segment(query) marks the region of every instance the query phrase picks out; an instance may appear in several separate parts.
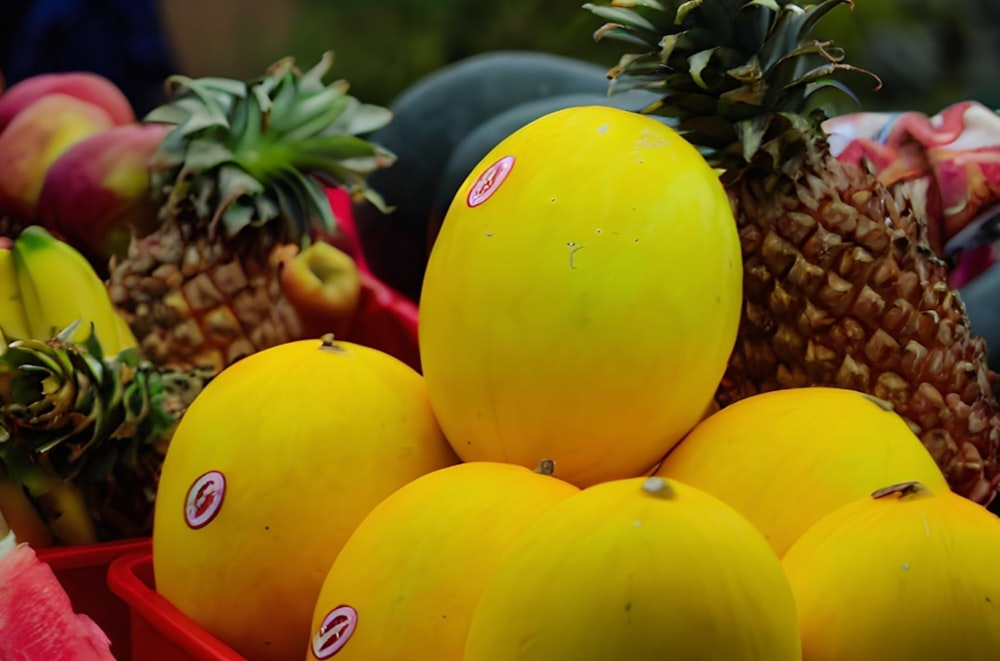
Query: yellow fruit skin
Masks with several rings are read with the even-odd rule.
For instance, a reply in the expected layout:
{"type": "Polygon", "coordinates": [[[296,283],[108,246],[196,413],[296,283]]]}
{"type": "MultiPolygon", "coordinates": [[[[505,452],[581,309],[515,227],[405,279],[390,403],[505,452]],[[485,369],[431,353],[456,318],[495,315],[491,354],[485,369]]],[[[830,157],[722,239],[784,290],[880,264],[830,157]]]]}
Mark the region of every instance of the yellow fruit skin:
{"type": "Polygon", "coordinates": [[[12,250],[0,246],[0,329],[6,339],[23,339],[31,336],[29,331],[16,274],[12,250]]]}
{"type": "Polygon", "coordinates": [[[40,226],[34,225],[24,229],[14,241],[13,258],[17,280],[31,338],[47,340],[74,322],[81,322],[70,336],[71,341],[82,342],[95,332],[105,355],[116,355],[122,351],[138,345],[127,324],[114,307],[104,284],[91,265],[77,249],[52,235],[40,226]]]}
{"type": "Polygon", "coordinates": [[[647,480],[663,483],[662,478],[636,478],[599,484],[550,507],[516,540],[488,584],[474,614],[467,643],[465,661],[619,661],[637,659],[669,659],[673,661],[793,661],[801,659],[797,621],[791,591],[778,560],[759,533],[732,509],[701,491],[675,481],[667,482],[668,494],[645,491],[647,480]]]}
{"type": "Polygon", "coordinates": [[[421,294],[420,351],[431,400],[447,437],[463,460],[508,461],[532,468],[543,458],[555,459],[556,475],[580,486],[644,474],[696,423],[711,400],[734,344],[740,310],[742,273],[740,247],[731,208],[716,175],[693,148],[670,129],[648,117],[607,107],[579,107],[558,111],[534,121],[500,143],[470,174],[452,204],[430,256],[421,294]],[[514,165],[485,201],[471,208],[466,200],[488,168],[509,155],[514,165]]]}
{"type": "MultiPolygon", "coordinates": [[[[314,640],[327,613],[341,605],[351,605],[358,613],[358,626],[346,644],[336,654],[337,661],[411,661],[415,659],[433,659],[437,661],[461,661],[472,613],[485,585],[504,552],[519,533],[549,507],[580,491],[565,481],[510,464],[475,462],[449,467],[424,476],[401,488],[373,509],[344,546],[326,578],[313,615],[312,628],[314,640]]],[[[322,643],[317,643],[320,654],[315,654],[311,643],[306,661],[322,658],[322,643]]]]}
{"type": "Polygon", "coordinates": [[[922,661],[994,661],[1000,653],[1000,574],[996,567],[997,551],[1000,547],[1000,520],[983,507],[944,489],[933,495],[924,492],[906,496],[864,497],[836,510],[816,523],[788,551],[782,561],[797,600],[805,661],[885,661],[889,659],[918,659],[922,661]]]}
{"type": "Polygon", "coordinates": [[[310,618],[325,575],[347,537],[375,504],[416,477],[457,462],[431,413],[422,377],[397,359],[373,349],[344,342],[328,347],[318,339],[283,344],[246,357],[220,373],[193,402],[176,430],[166,455],[157,496],[153,534],[153,564],[158,592],[247,658],[263,661],[300,658],[309,635],[310,618]],[[186,516],[188,490],[197,478],[209,471],[220,471],[227,481],[215,518],[196,530],[189,527],[186,516]]]}
{"type": "Polygon", "coordinates": [[[877,400],[852,390],[816,387],[774,391],[739,401],[701,421],[667,457],[655,473],[696,486],[730,504],[761,530],[779,557],[813,523],[833,510],[886,485],[916,479],[934,489],[947,489],[946,480],[930,454],[901,418],[877,400]]]}

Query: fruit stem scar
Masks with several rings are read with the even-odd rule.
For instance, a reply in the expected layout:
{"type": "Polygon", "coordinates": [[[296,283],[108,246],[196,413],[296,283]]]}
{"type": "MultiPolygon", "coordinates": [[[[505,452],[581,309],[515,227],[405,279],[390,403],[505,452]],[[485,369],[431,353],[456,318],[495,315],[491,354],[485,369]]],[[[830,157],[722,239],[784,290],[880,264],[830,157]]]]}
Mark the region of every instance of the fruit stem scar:
{"type": "Polygon", "coordinates": [[[909,481],[888,486],[875,491],[871,494],[871,498],[878,499],[893,495],[897,495],[904,497],[915,494],[928,492],[927,487],[918,481],[909,481]]]}
{"type": "Polygon", "coordinates": [[[555,469],[555,461],[551,459],[542,459],[539,463],[534,472],[543,475],[551,476],[554,475],[555,469]]]}
{"type": "Polygon", "coordinates": [[[339,353],[344,353],[345,349],[336,343],[335,337],[333,333],[325,333],[321,338],[321,344],[320,349],[339,353]]]}
{"type": "Polygon", "coordinates": [[[566,245],[569,250],[569,264],[571,269],[575,269],[576,267],[574,259],[576,252],[585,247],[585,246],[572,241],[568,241],[566,245]]]}
{"type": "Polygon", "coordinates": [[[651,495],[663,498],[668,498],[673,495],[673,491],[667,481],[661,477],[657,476],[653,476],[648,478],[643,482],[642,487],[643,491],[651,495]]]}

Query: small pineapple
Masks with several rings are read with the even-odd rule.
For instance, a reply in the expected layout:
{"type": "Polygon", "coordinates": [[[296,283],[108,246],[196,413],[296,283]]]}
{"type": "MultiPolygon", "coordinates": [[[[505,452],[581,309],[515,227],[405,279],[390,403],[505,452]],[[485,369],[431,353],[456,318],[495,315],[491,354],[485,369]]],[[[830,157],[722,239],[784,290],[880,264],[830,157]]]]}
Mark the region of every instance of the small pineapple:
{"type": "Polygon", "coordinates": [[[785,0],[614,0],[609,6],[585,5],[607,23],[594,34],[596,39],[617,39],[632,49],[609,74],[613,90],[636,87],[658,91],[663,97],[643,111],[675,118],[679,130],[720,170],[737,218],[744,256],[744,308],[737,342],[716,400],[720,407],[764,390],[824,384],[863,391],[890,403],[922,439],[955,491],[983,504],[991,501],[997,489],[1000,418],[983,340],[972,335],[963,303],[947,281],[947,267],[930,249],[919,188],[889,192],[870,171],[837,161],[830,153],[821,125],[833,92],[843,88],[834,78],[853,69],[833,44],[809,37],[812,29],[829,10],[850,0],[827,0],[805,7],[785,0]]]}
{"type": "Polygon", "coordinates": [[[177,75],[168,81],[169,102],[151,113],[144,120],[177,124],[155,153],[151,169],[151,191],[159,206],[161,224],[155,232],[133,240],[126,258],[112,261],[108,286],[111,298],[130,325],[144,356],[157,365],[218,371],[242,357],[270,346],[301,337],[304,330],[294,308],[282,293],[278,275],[279,264],[315,239],[335,236],[336,223],[321,184],[336,185],[381,205],[381,199],[363,183],[366,173],[390,164],[394,156],[358,136],[384,126],[391,116],[387,109],[363,104],[347,94],[346,82],[322,83],[333,61],[328,52],[314,68],[301,74],[289,57],[275,64],[263,78],[247,82],[216,78],[191,79],[177,75]]]}
{"type": "Polygon", "coordinates": [[[132,349],[107,357],[93,332],[84,343],[70,342],[78,321],[50,340],[10,340],[0,337],[0,467],[6,479],[12,480],[31,497],[58,543],[81,544],[148,535],[151,530],[154,497],[160,469],[174,428],[191,402],[213,375],[200,369],[181,372],[157,369],[132,349]]]}

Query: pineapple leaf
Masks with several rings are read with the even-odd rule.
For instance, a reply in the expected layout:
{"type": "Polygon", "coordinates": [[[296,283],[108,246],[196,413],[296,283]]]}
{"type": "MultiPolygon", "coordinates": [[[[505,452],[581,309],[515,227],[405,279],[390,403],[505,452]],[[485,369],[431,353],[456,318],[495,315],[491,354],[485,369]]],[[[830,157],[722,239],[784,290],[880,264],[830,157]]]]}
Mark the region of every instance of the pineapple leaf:
{"type": "Polygon", "coordinates": [[[324,92],[304,101],[298,112],[290,116],[287,126],[275,127],[276,131],[280,133],[281,140],[286,144],[293,145],[298,141],[323,132],[326,128],[332,125],[349,107],[351,100],[342,96],[338,96],[324,92]]]}
{"type": "Polygon", "coordinates": [[[653,23],[635,11],[617,6],[606,6],[596,5],[592,3],[585,3],[582,8],[589,10],[597,16],[607,21],[619,24],[620,26],[655,34],[659,31],[659,28],[653,23]]]}
{"type": "Polygon", "coordinates": [[[661,3],[656,0],[613,0],[612,4],[617,7],[628,8],[640,7],[652,9],[660,11],[665,11],[665,9],[661,3]]]}
{"type": "Polygon", "coordinates": [[[637,34],[633,31],[616,24],[609,23],[596,30],[593,37],[595,41],[600,41],[604,39],[609,39],[644,48],[655,48],[656,44],[656,39],[652,36],[644,36],[637,34]]]}
{"type": "Polygon", "coordinates": [[[239,230],[252,224],[256,216],[254,206],[249,205],[234,201],[222,210],[220,218],[222,225],[227,236],[235,236],[239,230]]]}
{"type": "Polygon", "coordinates": [[[300,86],[306,89],[323,87],[323,79],[332,67],[334,60],[334,53],[331,51],[325,51],[321,56],[319,62],[301,76],[300,82],[300,86]]]}
{"type": "Polygon", "coordinates": [[[723,169],[744,167],[757,152],[785,171],[803,150],[802,144],[826,140],[818,124],[833,107],[833,91],[849,91],[838,80],[843,73],[861,71],[842,62],[844,54],[831,43],[809,36],[820,20],[839,4],[851,5],[850,0],[817,0],[817,4],[800,6],[789,0],[671,0],[658,8],[638,7],[630,0],[612,0],[609,6],[584,5],[586,9],[606,23],[595,32],[595,38],[614,39],[635,50],[621,55],[618,65],[609,70],[609,94],[639,88],[662,93],[661,102],[649,104],[642,112],[677,118],[677,126],[690,141],[709,155],[711,165],[723,169]]]}
{"type": "Polygon", "coordinates": [[[220,224],[228,236],[247,226],[259,226],[272,221],[286,224],[279,232],[291,241],[306,241],[314,224],[328,231],[335,229],[333,217],[319,181],[360,191],[366,186],[364,175],[391,164],[395,156],[357,137],[382,127],[393,118],[388,109],[366,104],[347,94],[346,81],[322,82],[332,65],[332,53],[328,52],[305,74],[295,68],[293,58],[284,58],[270,67],[264,77],[246,82],[173,77],[169,102],[148,116],[168,119],[178,126],[162,141],[152,161],[152,190],[166,217],[191,208],[210,233],[220,224]]]}
{"type": "Polygon", "coordinates": [[[224,145],[209,139],[198,139],[189,143],[184,163],[186,170],[193,172],[218,169],[226,164],[234,161],[234,155],[230,149],[224,145]]]}
{"type": "Polygon", "coordinates": [[[57,336],[47,341],[19,340],[7,343],[0,355],[0,427],[4,430],[0,447],[0,461],[21,485],[32,479],[31,466],[44,466],[62,480],[101,480],[121,461],[138,455],[138,446],[161,444],[170,434],[191,396],[175,401],[163,388],[164,381],[176,378],[172,373],[156,373],[150,365],[141,362],[137,350],[129,349],[109,358],[98,358],[99,351],[91,353],[96,335],[81,343],[69,342],[57,336]]]}
{"type": "Polygon", "coordinates": [[[358,103],[342,115],[323,132],[324,135],[341,134],[352,136],[357,136],[370,133],[388,124],[392,118],[392,112],[386,108],[370,104],[358,103]]]}
{"type": "Polygon", "coordinates": [[[716,50],[716,48],[711,48],[695,53],[688,58],[689,66],[689,73],[696,84],[704,89],[709,89],[709,85],[703,80],[702,75],[716,50]]]}

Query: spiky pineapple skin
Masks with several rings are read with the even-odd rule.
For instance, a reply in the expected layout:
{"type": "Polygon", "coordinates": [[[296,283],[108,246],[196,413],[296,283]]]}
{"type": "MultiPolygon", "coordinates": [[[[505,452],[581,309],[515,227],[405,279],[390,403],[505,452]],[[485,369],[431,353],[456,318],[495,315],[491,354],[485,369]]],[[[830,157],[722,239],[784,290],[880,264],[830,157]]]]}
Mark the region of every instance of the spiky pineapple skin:
{"type": "Polygon", "coordinates": [[[235,237],[222,241],[204,232],[203,225],[192,213],[182,213],[163,224],[155,233],[134,240],[125,259],[112,263],[108,287],[110,296],[137,338],[144,356],[155,364],[176,369],[200,368],[217,372],[237,360],[265,348],[302,337],[302,325],[295,310],[282,293],[278,278],[280,256],[298,251],[297,246],[282,242],[268,227],[248,228],[235,237]]]}
{"type": "Polygon", "coordinates": [[[744,308],[737,343],[715,401],[720,407],[757,393],[782,388],[825,385],[860,390],[886,401],[908,422],[941,467],[953,489],[978,502],[989,502],[998,484],[997,448],[1000,440],[1000,415],[992,387],[994,377],[986,367],[986,342],[971,333],[969,321],[959,295],[947,284],[947,267],[929,248],[919,210],[910,206],[918,192],[893,196],[866,170],[840,162],[824,151],[804,160],[800,175],[794,178],[751,168],[727,183],[740,234],[744,261],[744,308]]]}
{"type": "Polygon", "coordinates": [[[821,122],[836,112],[828,92],[845,88],[835,79],[848,71],[878,78],[845,62],[842,49],[810,36],[817,22],[839,5],[851,5],[851,0],[818,0],[813,4],[735,0],[611,0],[585,7],[606,21],[594,38],[626,41],[629,50],[608,74],[614,83],[659,91],[662,99],[642,111],[677,118],[679,130],[721,171],[738,222],[744,257],[744,309],[736,345],[716,398],[718,408],[762,391],[798,386],[831,385],[858,390],[879,398],[905,418],[940,465],[954,491],[985,504],[996,495],[1000,416],[983,340],[974,337],[959,294],[947,285],[947,267],[931,250],[934,205],[929,203],[927,190],[912,182],[888,190],[861,166],[842,163],[831,157],[821,122]]]}

